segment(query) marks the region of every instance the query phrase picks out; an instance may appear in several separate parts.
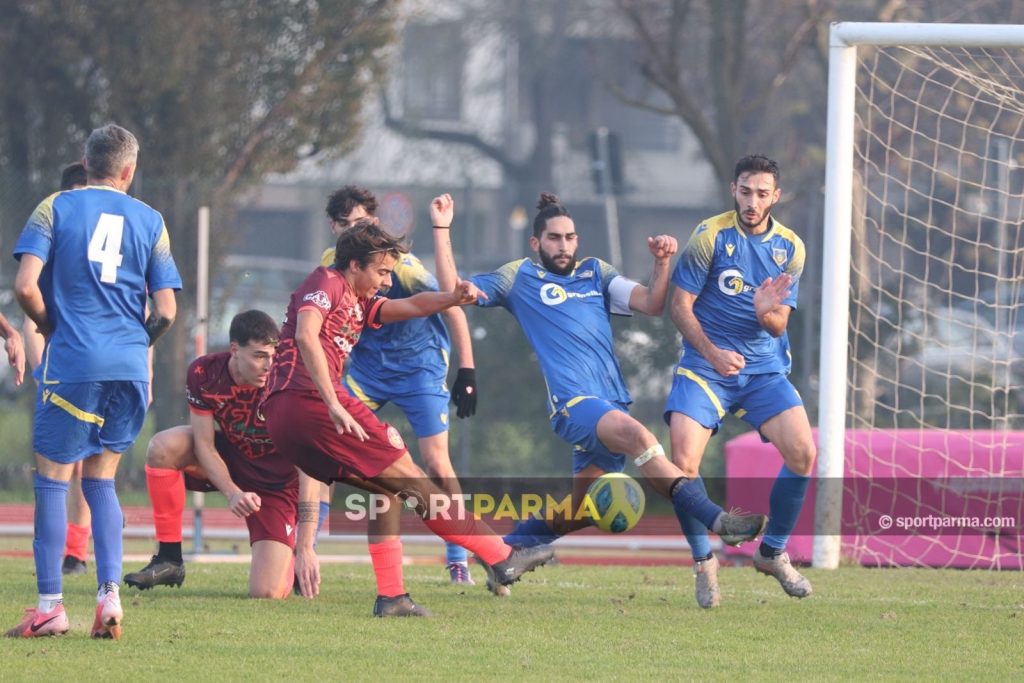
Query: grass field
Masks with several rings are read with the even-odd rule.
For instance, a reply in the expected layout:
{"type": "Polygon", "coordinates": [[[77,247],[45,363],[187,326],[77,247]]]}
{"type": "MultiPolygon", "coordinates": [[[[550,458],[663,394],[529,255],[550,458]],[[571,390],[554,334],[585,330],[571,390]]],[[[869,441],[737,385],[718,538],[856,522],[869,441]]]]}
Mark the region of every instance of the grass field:
{"type": "MultiPolygon", "coordinates": [[[[722,568],[723,607],[702,612],[693,601],[691,572],[678,567],[630,568],[565,565],[542,568],[515,586],[511,600],[493,598],[482,586],[461,589],[447,584],[441,566],[407,566],[407,586],[415,599],[435,612],[432,619],[375,619],[370,616],[374,592],[369,566],[325,564],[322,595],[314,601],[259,602],[245,599],[247,564],[190,564],[183,589],[124,590],[125,634],[120,642],[88,640],[94,602],[94,579],[81,576],[68,579],[64,589],[73,632],[61,638],[4,641],[0,680],[85,680],[105,675],[115,680],[154,680],[174,676],[196,680],[579,679],[871,679],[1024,680],[1024,573],[1010,572],[844,568],[834,572],[807,570],[817,593],[804,601],[787,598],[774,581],[747,568],[722,568]]],[[[0,559],[2,617],[12,625],[34,597],[31,558],[0,559]]]]}

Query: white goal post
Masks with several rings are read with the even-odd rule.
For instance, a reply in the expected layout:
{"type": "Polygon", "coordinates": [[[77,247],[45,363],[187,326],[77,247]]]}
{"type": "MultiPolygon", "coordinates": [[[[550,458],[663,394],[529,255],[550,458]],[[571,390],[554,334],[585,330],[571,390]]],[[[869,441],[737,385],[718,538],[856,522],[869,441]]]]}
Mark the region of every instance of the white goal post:
{"type": "MultiPolygon", "coordinates": [[[[971,98],[948,85],[976,67],[977,62],[959,59],[960,48],[1024,48],[1024,26],[890,23],[836,23],[831,26],[829,52],[826,171],[819,382],[820,396],[818,419],[819,448],[817,480],[840,481],[844,475],[845,447],[850,416],[848,402],[851,392],[851,329],[851,236],[854,231],[855,193],[873,190],[855,170],[858,131],[864,126],[857,116],[858,76],[862,77],[858,49],[920,47],[948,49],[951,78],[938,78],[939,87],[949,87],[948,100],[971,98]]],[[[841,560],[842,486],[819,485],[816,490],[813,566],[823,568],[836,568],[841,560]]],[[[1003,84],[1024,79],[1016,69],[1024,60],[1015,63],[1009,78],[997,67],[992,88],[981,87],[996,100],[995,108],[1001,106],[1000,97],[1015,100],[1008,107],[1015,115],[1024,95],[1003,84]]],[[[913,147],[909,152],[886,148],[884,156],[902,169],[916,164],[915,154],[927,155],[936,176],[944,172],[945,161],[913,147]]],[[[1022,259],[1019,247],[1000,244],[1009,255],[1010,270],[1003,273],[1003,260],[999,261],[998,281],[1009,282],[1017,293],[1020,286],[1015,264],[1022,259]]],[[[988,194],[1000,191],[1002,180],[986,169],[986,184],[972,186],[971,201],[980,204],[988,194]]],[[[1001,205],[1002,219],[993,218],[994,208],[972,208],[987,231],[997,219],[1010,226],[1005,197],[1001,205]]],[[[977,168],[992,169],[998,158],[987,153],[971,163],[977,168]]],[[[906,180],[900,200],[908,204],[918,181],[906,180]]],[[[954,300],[954,294],[945,290],[948,311],[969,300],[954,300]]],[[[927,82],[941,66],[928,65],[933,71],[912,74],[927,82]]],[[[899,208],[891,209],[889,196],[880,201],[882,213],[897,213],[899,208]]],[[[976,144],[964,142],[959,153],[973,155],[976,144]]],[[[930,141],[937,147],[944,145],[945,128],[930,141]]],[[[892,111],[888,126],[901,122],[902,111],[892,111]]],[[[977,245],[990,246],[980,227],[977,245]]],[[[899,360],[911,366],[918,358],[906,356],[899,360]]],[[[966,192],[956,191],[956,201],[967,201],[966,192]]],[[[919,247],[911,238],[903,245],[906,249],[919,247]]],[[[929,344],[926,331],[918,345],[925,348],[929,344]]],[[[899,80],[890,89],[897,92],[905,84],[899,80]]],[[[964,128],[970,127],[970,113],[963,118],[964,128]]],[[[1015,142],[1024,138],[1024,130],[1018,130],[1015,142]]],[[[878,171],[869,161],[867,174],[878,171]]],[[[903,294],[910,301],[918,294],[910,292],[903,294]]],[[[1018,408],[1012,422],[1020,425],[1018,408]]],[[[953,381],[959,379],[953,371],[948,372],[953,381]]],[[[877,336],[872,342],[885,346],[877,336]]],[[[955,158],[956,148],[947,153],[955,158]]],[[[922,406],[927,392],[922,389],[922,406]]],[[[915,198],[924,204],[932,200],[915,198]]],[[[972,404],[965,411],[977,410],[972,404]]],[[[927,280],[921,286],[932,286],[927,280]]]]}

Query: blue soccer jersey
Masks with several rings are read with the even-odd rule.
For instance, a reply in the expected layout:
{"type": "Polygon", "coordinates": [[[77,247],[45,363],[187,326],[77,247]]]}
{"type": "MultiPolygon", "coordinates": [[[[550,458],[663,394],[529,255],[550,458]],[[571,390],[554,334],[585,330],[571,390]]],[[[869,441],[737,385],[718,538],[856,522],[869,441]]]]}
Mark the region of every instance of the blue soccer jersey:
{"type": "Polygon", "coordinates": [[[40,285],[53,331],[44,351],[42,377],[44,382],[149,381],[147,349],[150,342],[143,323],[147,293],[163,289],[181,289],[182,283],[171,254],[168,235],[161,215],[149,206],[113,188],[102,185],[56,193],[39,204],[28,221],[14,248],[15,259],[30,253],[47,263],[40,285]]]}
{"type": "Polygon", "coordinates": [[[546,382],[552,411],[579,398],[594,397],[625,405],[631,402],[613,347],[610,314],[630,315],[628,293],[635,284],[621,277],[612,266],[596,258],[586,258],[578,262],[569,275],[557,275],[527,259],[511,262],[493,272],[472,277],[473,283],[487,295],[488,299],[479,301],[480,306],[503,306],[514,316],[522,328],[537,356],[546,382]],[[631,285],[618,290],[613,284],[616,280],[631,285]],[[613,295],[613,291],[622,291],[621,295],[613,295]]]}
{"type": "MultiPolygon", "coordinates": [[[[388,396],[415,394],[425,391],[432,392],[445,388],[451,346],[447,329],[439,313],[422,318],[415,318],[382,326],[377,329],[365,328],[350,356],[350,372],[363,384],[371,384],[375,393],[381,387],[386,387],[388,396]]],[[[401,299],[426,291],[438,291],[437,280],[414,254],[400,255],[392,274],[392,286],[382,293],[390,299],[401,299]]],[[[321,265],[330,266],[334,264],[335,249],[325,250],[321,258],[321,265]]]]}
{"type": "MultiPolygon", "coordinates": [[[[750,236],[737,226],[735,212],[730,211],[708,219],[694,231],[673,272],[672,283],[697,297],[693,310],[707,337],[718,347],[739,352],[747,361],[741,375],[788,371],[788,339],[781,342],[762,328],[756,317],[753,301],[755,289],[768,277],[775,278],[785,272],[794,277],[790,295],[783,303],[796,309],[799,280],[805,260],[804,245],[794,232],[773,219],[765,234],[750,236]]],[[[715,372],[714,367],[684,340],[679,366],[703,372],[715,372]]]]}

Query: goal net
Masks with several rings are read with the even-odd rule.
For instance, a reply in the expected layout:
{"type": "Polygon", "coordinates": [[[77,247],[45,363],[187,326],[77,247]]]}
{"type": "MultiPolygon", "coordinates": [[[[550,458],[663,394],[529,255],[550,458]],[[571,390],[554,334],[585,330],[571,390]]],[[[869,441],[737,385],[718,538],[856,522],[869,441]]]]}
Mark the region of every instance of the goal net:
{"type": "Polygon", "coordinates": [[[830,79],[829,159],[823,325],[838,325],[822,333],[821,454],[815,565],[835,567],[841,554],[862,564],[1021,568],[1024,466],[1024,27],[840,24],[833,27],[830,79]]]}

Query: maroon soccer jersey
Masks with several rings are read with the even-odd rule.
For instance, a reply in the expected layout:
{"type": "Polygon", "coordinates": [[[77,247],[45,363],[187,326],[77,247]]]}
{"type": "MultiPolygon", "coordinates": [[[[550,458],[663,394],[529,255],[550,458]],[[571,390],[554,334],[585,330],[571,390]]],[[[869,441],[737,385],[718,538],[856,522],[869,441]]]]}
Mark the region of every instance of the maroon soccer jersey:
{"type": "Polygon", "coordinates": [[[340,381],[345,360],[358,340],[364,326],[379,328],[381,323],[374,321],[385,298],[358,299],[342,274],[331,268],[321,267],[313,271],[291,295],[281,336],[268,382],[268,395],[281,391],[316,391],[316,387],[303,362],[295,340],[298,312],[305,310],[315,310],[324,318],[318,339],[325,354],[331,379],[336,383],[340,381]]]}
{"type": "Polygon", "coordinates": [[[218,449],[235,483],[244,488],[243,482],[258,488],[274,490],[297,485],[297,474],[294,466],[277,452],[267,431],[265,422],[257,407],[264,396],[264,389],[253,386],[240,386],[233,381],[228,368],[230,352],[222,352],[199,357],[189,365],[186,388],[186,399],[192,412],[212,415],[229,447],[225,448],[219,438],[218,449]]]}

